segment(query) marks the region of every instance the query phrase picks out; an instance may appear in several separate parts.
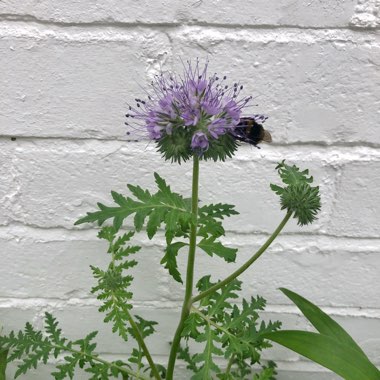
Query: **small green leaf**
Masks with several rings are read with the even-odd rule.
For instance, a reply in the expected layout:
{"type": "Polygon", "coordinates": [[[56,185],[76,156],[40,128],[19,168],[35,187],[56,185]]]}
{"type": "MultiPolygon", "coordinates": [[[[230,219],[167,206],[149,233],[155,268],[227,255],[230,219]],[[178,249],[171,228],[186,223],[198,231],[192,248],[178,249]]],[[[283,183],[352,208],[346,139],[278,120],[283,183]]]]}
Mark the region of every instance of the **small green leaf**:
{"type": "Polygon", "coordinates": [[[283,182],[284,183],[288,185],[295,185],[301,183],[311,183],[313,182],[313,178],[312,176],[308,177],[309,173],[308,169],[301,171],[300,170],[297,166],[293,165],[294,166],[287,165],[284,160],[278,164],[276,168],[283,182]]]}
{"type": "Polygon", "coordinates": [[[198,247],[205,251],[208,255],[213,256],[213,254],[215,254],[223,259],[228,262],[234,262],[236,258],[236,252],[238,251],[237,249],[229,248],[225,247],[221,242],[215,241],[215,237],[211,237],[209,238],[205,238],[201,240],[198,244],[198,247]]]}
{"type": "Polygon", "coordinates": [[[303,314],[310,322],[321,334],[329,336],[336,339],[341,343],[356,349],[359,353],[363,355],[368,359],[365,354],[359,346],[347,332],[335,321],[315,305],[306,299],[294,292],[288,289],[284,288],[279,288],[289,299],[293,301],[303,314]]]}
{"type": "Polygon", "coordinates": [[[204,215],[206,215],[213,218],[224,219],[224,217],[228,217],[232,215],[238,215],[239,213],[234,209],[235,207],[234,205],[218,203],[219,204],[215,204],[205,205],[201,207],[200,207],[198,212],[200,217],[204,215]]]}
{"type": "Polygon", "coordinates": [[[190,313],[190,314],[185,321],[184,328],[182,332],[182,336],[187,337],[191,337],[195,339],[200,335],[199,329],[202,323],[202,320],[201,320],[199,315],[195,313],[190,313]]]}
{"type": "Polygon", "coordinates": [[[380,371],[367,359],[363,355],[359,355],[357,350],[329,336],[311,332],[287,330],[263,334],[263,338],[268,339],[284,346],[296,352],[329,369],[342,377],[346,380],[380,380],[380,371]]]}
{"type": "Polygon", "coordinates": [[[169,272],[173,277],[175,280],[181,283],[183,282],[181,276],[180,272],[178,271],[177,262],[176,258],[180,249],[189,244],[182,242],[176,242],[171,244],[170,244],[166,247],[165,252],[165,254],[161,261],[161,264],[165,264],[165,268],[169,270],[169,272]]]}
{"type": "Polygon", "coordinates": [[[178,354],[177,355],[178,359],[180,359],[186,362],[187,364],[186,368],[194,372],[198,372],[199,370],[193,360],[194,355],[191,355],[189,349],[188,345],[184,348],[180,346],[178,350],[178,354]]]}

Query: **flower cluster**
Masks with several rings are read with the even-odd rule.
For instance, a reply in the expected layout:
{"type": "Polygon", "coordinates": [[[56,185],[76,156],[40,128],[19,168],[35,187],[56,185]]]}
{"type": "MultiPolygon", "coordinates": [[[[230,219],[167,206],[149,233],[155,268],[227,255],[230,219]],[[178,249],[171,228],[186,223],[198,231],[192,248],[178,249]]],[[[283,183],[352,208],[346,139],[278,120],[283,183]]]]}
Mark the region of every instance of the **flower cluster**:
{"type": "Polygon", "coordinates": [[[230,86],[226,83],[226,75],[220,78],[215,74],[208,76],[208,63],[201,69],[198,60],[194,66],[188,61],[182,76],[169,73],[162,73],[154,78],[151,91],[146,100],[136,99],[136,106],[130,106],[126,118],[132,118],[133,122],[126,123],[139,132],[145,131],[149,138],[157,142],[159,150],[165,158],[180,162],[189,158],[194,153],[205,159],[212,158],[216,160],[231,156],[237,147],[237,143],[233,136],[233,132],[239,122],[242,111],[252,97],[238,98],[243,86],[237,83],[230,86]]]}

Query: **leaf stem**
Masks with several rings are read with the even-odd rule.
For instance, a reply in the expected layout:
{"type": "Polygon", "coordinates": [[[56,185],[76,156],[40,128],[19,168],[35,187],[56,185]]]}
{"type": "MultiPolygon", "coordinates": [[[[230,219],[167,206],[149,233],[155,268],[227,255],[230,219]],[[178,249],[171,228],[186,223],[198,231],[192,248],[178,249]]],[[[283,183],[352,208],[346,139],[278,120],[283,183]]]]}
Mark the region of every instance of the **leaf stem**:
{"type": "Polygon", "coordinates": [[[256,253],[246,262],[239,268],[230,275],[223,280],[214,285],[205,291],[192,298],[191,303],[194,303],[208,296],[230,282],[236,278],[249,268],[259,257],[263,254],[273,241],[279,234],[286,224],[292,215],[292,212],[288,211],[284,218],[276,229],[272,234],[256,253]]]}
{"type": "Polygon", "coordinates": [[[191,309],[191,311],[195,313],[201,317],[208,325],[212,326],[228,335],[234,336],[234,335],[222,326],[219,325],[213,321],[208,316],[203,314],[199,309],[192,306],[191,309]]]}
{"type": "Polygon", "coordinates": [[[145,355],[153,374],[154,378],[157,380],[161,380],[161,377],[148,349],[146,345],[142,335],[139,328],[138,327],[130,313],[128,313],[128,320],[134,332],[135,338],[143,351],[145,355]]]}
{"type": "Polygon", "coordinates": [[[187,265],[186,282],[185,295],[181,313],[181,317],[174,336],[169,357],[166,380],[173,380],[174,368],[181,337],[185,322],[190,312],[194,278],[195,251],[196,251],[197,224],[198,214],[198,200],[199,178],[199,159],[197,155],[194,155],[192,185],[192,203],[191,207],[192,217],[193,218],[190,230],[188,260],[187,265]]]}
{"type": "Polygon", "coordinates": [[[225,373],[226,375],[230,374],[231,369],[233,364],[233,362],[235,358],[235,354],[233,354],[235,353],[231,354],[231,356],[228,362],[228,363],[225,373]]]}

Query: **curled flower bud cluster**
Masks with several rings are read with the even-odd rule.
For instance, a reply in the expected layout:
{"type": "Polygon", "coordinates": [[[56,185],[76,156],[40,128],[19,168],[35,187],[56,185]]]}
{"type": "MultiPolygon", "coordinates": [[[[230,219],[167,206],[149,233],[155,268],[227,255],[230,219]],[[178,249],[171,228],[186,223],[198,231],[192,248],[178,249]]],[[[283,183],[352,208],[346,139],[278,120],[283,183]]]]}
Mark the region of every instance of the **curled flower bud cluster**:
{"type": "Polygon", "coordinates": [[[226,83],[226,76],[220,78],[215,74],[208,76],[208,64],[201,68],[198,61],[193,65],[189,62],[185,65],[183,75],[179,76],[169,73],[162,73],[154,78],[151,90],[146,100],[136,99],[136,106],[129,106],[128,118],[132,118],[132,122],[126,123],[138,131],[146,131],[150,139],[157,142],[159,151],[168,159],[179,162],[190,158],[194,153],[205,159],[223,160],[227,156],[231,156],[237,147],[237,143],[233,136],[233,132],[239,122],[242,110],[252,97],[238,98],[243,86],[237,83],[231,86],[226,83]]]}

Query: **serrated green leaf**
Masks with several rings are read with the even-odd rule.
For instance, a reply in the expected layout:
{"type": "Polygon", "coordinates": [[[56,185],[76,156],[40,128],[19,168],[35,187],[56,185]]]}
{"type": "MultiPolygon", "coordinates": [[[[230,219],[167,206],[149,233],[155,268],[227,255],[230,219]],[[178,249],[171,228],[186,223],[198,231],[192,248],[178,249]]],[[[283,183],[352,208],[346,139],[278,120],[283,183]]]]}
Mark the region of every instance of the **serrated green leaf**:
{"type": "Polygon", "coordinates": [[[167,246],[165,250],[165,254],[161,261],[161,264],[165,264],[164,267],[169,270],[169,272],[175,280],[181,283],[183,283],[180,272],[178,271],[177,260],[178,251],[185,246],[189,245],[188,244],[183,242],[177,242],[167,245],[167,246]]]}
{"type": "Polygon", "coordinates": [[[171,192],[170,186],[167,185],[165,180],[162,177],[161,178],[157,172],[154,172],[155,181],[159,190],[161,191],[164,196],[170,198],[171,192]]]}
{"type": "Polygon", "coordinates": [[[129,184],[128,183],[127,187],[136,198],[143,202],[148,202],[151,197],[150,191],[142,189],[140,186],[137,186],[129,184]]]}
{"type": "Polygon", "coordinates": [[[209,237],[211,238],[204,238],[197,244],[199,248],[200,248],[208,254],[208,255],[213,256],[213,253],[214,254],[224,259],[225,261],[230,262],[234,262],[236,259],[236,254],[238,250],[237,249],[229,248],[225,247],[221,242],[217,241],[216,242],[214,237],[209,237]]]}
{"type": "Polygon", "coordinates": [[[147,225],[147,235],[149,239],[152,239],[153,237],[156,233],[161,224],[165,211],[161,209],[153,209],[150,214],[149,217],[147,225]]]}
{"type": "Polygon", "coordinates": [[[201,206],[198,211],[199,217],[202,217],[203,215],[214,218],[224,219],[224,217],[229,217],[232,215],[237,215],[240,213],[235,210],[235,206],[234,205],[218,203],[219,204],[213,204],[201,206]]]}
{"type": "Polygon", "coordinates": [[[190,313],[188,317],[187,317],[185,321],[184,326],[182,333],[182,336],[187,337],[191,337],[195,339],[200,335],[200,331],[199,329],[202,324],[202,320],[201,320],[199,315],[194,313],[190,313]]]}
{"type": "Polygon", "coordinates": [[[241,281],[235,279],[221,288],[219,292],[215,293],[215,297],[210,303],[207,311],[207,315],[211,316],[216,314],[227,309],[232,308],[229,302],[226,301],[229,299],[234,299],[238,298],[238,294],[236,292],[241,290],[241,281]]]}
{"type": "Polygon", "coordinates": [[[254,375],[253,380],[275,380],[274,374],[275,375],[277,374],[276,369],[276,365],[273,361],[269,361],[268,364],[268,366],[263,366],[262,370],[258,373],[254,375]]]}
{"type": "Polygon", "coordinates": [[[380,371],[367,359],[362,355],[358,354],[357,350],[347,345],[343,344],[338,340],[329,336],[310,332],[289,330],[287,331],[279,331],[262,335],[263,337],[286,347],[296,352],[329,369],[335,373],[341,376],[346,380],[380,380],[380,371]]]}
{"type": "MultiPolygon", "coordinates": [[[[154,326],[158,324],[156,321],[153,321],[147,320],[137,315],[134,315],[134,316],[136,320],[135,322],[142,337],[145,338],[151,335],[155,332],[155,330],[154,326]]],[[[135,332],[131,327],[129,330],[131,334],[131,335],[135,336],[135,332]]]]}
{"type": "Polygon", "coordinates": [[[284,190],[285,189],[279,186],[274,184],[270,184],[270,186],[271,190],[275,192],[277,195],[281,195],[283,192],[284,190]]]}
{"type": "Polygon", "coordinates": [[[192,376],[191,380],[210,380],[213,372],[216,373],[220,372],[220,369],[213,359],[213,355],[222,356],[224,351],[217,347],[215,343],[219,342],[219,338],[211,328],[208,324],[207,326],[206,324],[204,333],[198,336],[196,340],[198,342],[205,342],[205,346],[204,351],[200,354],[196,354],[193,359],[195,363],[203,362],[203,364],[200,368],[198,372],[192,376]]]}
{"type": "Polygon", "coordinates": [[[301,183],[311,183],[313,182],[313,178],[312,176],[308,177],[309,171],[308,169],[301,171],[300,170],[297,166],[293,165],[294,166],[287,165],[284,159],[282,162],[277,165],[276,170],[278,170],[278,172],[283,182],[288,185],[295,185],[301,183]]]}
{"type": "Polygon", "coordinates": [[[122,195],[114,191],[111,192],[112,198],[119,207],[110,207],[98,202],[98,207],[100,211],[90,212],[84,217],[78,220],[74,225],[90,222],[96,222],[101,226],[107,219],[113,219],[113,225],[117,233],[126,218],[134,214],[134,224],[136,231],[140,231],[143,227],[146,220],[148,217],[147,228],[147,232],[150,239],[154,236],[163,222],[165,225],[166,237],[169,244],[175,236],[186,235],[189,229],[189,224],[194,222],[188,202],[181,195],[171,191],[170,187],[166,183],[156,172],[155,179],[159,190],[154,194],[142,189],[138,186],[128,185],[128,188],[137,200],[122,195]]]}
{"type": "Polygon", "coordinates": [[[112,331],[120,336],[123,340],[128,341],[128,323],[129,311],[132,307],[131,303],[132,293],[128,291],[133,279],[131,275],[125,274],[125,270],[133,267],[137,265],[136,260],[129,260],[129,256],[139,251],[141,247],[137,246],[126,246],[126,243],[131,239],[134,234],[130,232],[117,236],[117,230],[113,227],[103,227],[101,231],[98,235],[101,238],[106,238],[109,243],[109,247],[108,252],[112,254],[112,259],[107,269],[103,270],[94,266],[90,266],[94,277],[97,281],[97,285],[92,288],[91,292],[97,295],[97,299],[103,302],[99,309],[100,312],[105,312],[104,322],[112,322],[112,331]]]}
{"type": "Polygon", "coordinates": [[[187,364],[186,368],[192,371],[193,372],[198,372],[199,370],[194,361],[193,358],[194,355],[191,355],[189,351],[189,347],[187,346],[184,348],[180,346],[178,350],[177,357],[182,360],[186,362],[187,364]]]}

